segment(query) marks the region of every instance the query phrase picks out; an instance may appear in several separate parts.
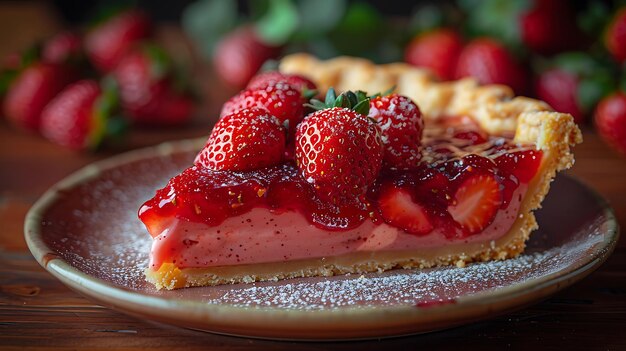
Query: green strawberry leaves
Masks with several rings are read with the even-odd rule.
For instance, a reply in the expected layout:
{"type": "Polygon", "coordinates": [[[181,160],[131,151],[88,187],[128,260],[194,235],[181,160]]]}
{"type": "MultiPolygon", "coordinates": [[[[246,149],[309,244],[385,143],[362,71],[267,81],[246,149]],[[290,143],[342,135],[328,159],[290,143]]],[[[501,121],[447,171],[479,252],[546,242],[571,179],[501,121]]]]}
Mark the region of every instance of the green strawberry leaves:
{"type": "Polygon", "coordinates": [[[328,89],[324,102],[314,99],[308,104],[305,105],[312,108],[315,110],[322,110],[337,107],[350,109],[364,116],[369,115],[370,98],[366,92],[360,90],[355,92],[347,91],[337,96],[335,91],[332,87],[328,89]]]}

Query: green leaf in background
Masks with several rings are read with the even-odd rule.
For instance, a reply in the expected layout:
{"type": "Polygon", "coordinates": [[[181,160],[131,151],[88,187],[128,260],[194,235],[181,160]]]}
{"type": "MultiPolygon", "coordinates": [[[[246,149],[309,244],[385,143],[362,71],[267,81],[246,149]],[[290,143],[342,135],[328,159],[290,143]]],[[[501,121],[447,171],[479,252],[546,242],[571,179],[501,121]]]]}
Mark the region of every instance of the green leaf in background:
{"type": "Polygon", "coordinates": [[[511,49],[517,49],[521,43],[521,38],[519,24],[519,16],[526,10],[530,8],[531,2],[528,0],[458,0],[458,6],[467,13],[467,30],[470,36],[474,37],[481,36],[487,36],[494,37],[500,40],[511,49]]]}
{"type": "Polygon", "coordinates": [[[346,12],[347,4],[346,0],[301,0],[297,2],[298,10],[300,17],[300,29],[304,35],[304,37],[309,37],[318,34],[327,32],[333,29],[341,20],[346,12]]]}
{"type": "Polygon", "coordinates": [[[582,52],[567,52],[559,55],[555,57],[553,62],[556,67],[581,76],[589,76],[593,74],[598,64],[589,54],[582,52]]]}
{"type": "Polygon", "coordinates": [[[424,32],[429,31],[442,26],[445,24],[445,16],[442,6],[431,4],[418,7],[410,19],[409,26],[409,30],[413,35],[424,32]]]}
{"type": "Polygon", "coordinates": [[[588,2],[587,8],[579,14],[577,20],[580,28],[592,37],[599,37],[607,24],[611,17],[611,11],[605,3],[596,1],[588,2]]]}
{"type": "Polygon", "coordinates": [[[340,52],[347,55],[359,56],[376,60],[376,49],[386,31],[386,26],[380,15],[376,9],[367,3],[356,2],[351,4],[341,22],[334,29],[330,34],[330,39],[338,50],[340,52]]]}
{"type": "Polygon", "coordinates": [[[289,0],[270,0],[269,5],[268,12],[256,22],[256,32],[262,40],[266,43],[278,46],[285,44],[290,38],[297,28],[299,20],[298,12],[293,3],[289,0]]]}
{"type": "Polygon", "coordinates": [[[232,30],[237,23],[238,18],[237,7],[237,2],[229,0],[200,0],[186,7],[182,14],[182,26],[186,33],[192,38],[203,54],[207,57],[211,57],[215,47],[223,35],[232,30]]]}
{"type": "Polygon", "coordinates": [[[592,110],[602,98],[613,92],[616,88],[616,83],[608,70],[604,69],[600,69],[589,77],[581,79],[578,85],[578,101],[584,113],[590,113],[592,110]]]}

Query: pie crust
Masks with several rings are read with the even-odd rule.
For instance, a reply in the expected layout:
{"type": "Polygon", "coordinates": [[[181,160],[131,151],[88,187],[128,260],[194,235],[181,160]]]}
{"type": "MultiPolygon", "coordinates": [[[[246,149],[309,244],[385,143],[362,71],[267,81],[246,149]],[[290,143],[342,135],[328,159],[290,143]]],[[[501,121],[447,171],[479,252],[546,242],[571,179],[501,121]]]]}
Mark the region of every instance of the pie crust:
{"type": "Polygon", "coordinates": [[[544,102],[524,97],[515,97],[510,87],[499,85],[479,85],[475,79],[467,78],[456,81],[444,82],[437,81],[428,71],[401,63],[376,65],[364,59],[348,57],[341,57],[324,61],[307,54],[296,54],[285,57],[281,62],[280,72],[298,74],[311,78],[322,92],[333,86],[337,91],[352,90],[363,90],[369,92],[381,92],[395,86],[395,92],[409,97],[417,103],[427,121],[437,121],[452,116],[466,116],[472,118],[485,132],[495,135],[514,135],[514,142],[532,145],[543,152],[542,164],[529,185],[517,218],[509,231],[498,239],[487,242],[452,244],[443,247],[403,251],[357,252],[339,256],[261,264],[179,269],[172,263],[163,263],[158,271],[146,270],[146,279],[158,288],[172,289],[186,287],[272,280],[297,277],[326,276],[351,273],[356,274],[388,270],[395,268],[424,268],[436,266],[455,265],[462,267],[471,262],[508,259],[517,256],[523,251],[530,232],[538,227],[533,212],[539,208],[557,172],[571,167],[574,162],[572,147],[582,142],[581,133],[571,115],[555,112],[544,102]]]}

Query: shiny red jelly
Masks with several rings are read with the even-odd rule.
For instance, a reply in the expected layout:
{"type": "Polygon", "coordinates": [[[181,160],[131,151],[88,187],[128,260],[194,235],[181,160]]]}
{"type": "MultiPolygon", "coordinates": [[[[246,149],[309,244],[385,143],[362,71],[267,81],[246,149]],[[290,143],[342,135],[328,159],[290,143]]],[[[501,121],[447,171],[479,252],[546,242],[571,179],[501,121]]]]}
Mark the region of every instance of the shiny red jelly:
{"type": "Polygon", "coordinates": [[[368,218],[376,222],[383,221],[378,204],[379,190],[387,184],[399,186],[412,192],[413,197],[427,213],[433,224],[445,229],[459,227],[447,210],[454,200],[453,195],[467,177],[479,173],[486,173],[494,176],[500,187],[502,198],[501,209],[507,207],[515,190],[522,184],[528,183],[538,171],[542,157],[542,152],[531,147],[513,143],[510,138],[489,136],[475,130],[466,130],[451,128],[427,129],[425,134],[422,164],[417,170],[407,171],[382,170],[377,180],[362,198],[350,199],[350,203],[338,207],[322,201],[316,196],[313,188],[299,173],[292,160],[276,166],[248,172],[218,171],[192,166],[170,180],[168,184],[142,206],[139,212],[140,219],[145,223],[171,216],[185,220],[204,223],[210,226],[217,226],[227,218],[240,215],[257,207],[267,208],[274,212],[297,211],[304,215],[310,223],[320,228],[337,231],[355,228],[368,218]]]}

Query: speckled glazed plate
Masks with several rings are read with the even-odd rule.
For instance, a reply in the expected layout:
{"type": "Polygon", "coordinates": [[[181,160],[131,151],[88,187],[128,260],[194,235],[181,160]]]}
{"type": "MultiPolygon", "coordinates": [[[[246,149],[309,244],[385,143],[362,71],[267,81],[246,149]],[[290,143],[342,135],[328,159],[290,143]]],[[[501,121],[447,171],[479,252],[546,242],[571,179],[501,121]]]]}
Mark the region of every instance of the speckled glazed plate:
{"type": "Polygon", "coordinates": [[[562,176],[555,181],[542,209],[537,214],[540,229],[534,233],[525,252],[518,258],[505,261],[473,264],[464,268],[448,267],[424,270],[396,270],[380,274],[342,276],[330,278],[293,279],[284,281],[158,291],[144,280],[143,272],[147,266],[151,238],[137,217],[137,208],[171,177],[190,164],[201,143],[194,141],[180,141],[121,155],[86,167],[51,188],[32,208],[26,218],[25,233],[29,248],[42,266],[66,285],[102,304],[131,315],[185,327],[233,335],[285,339],[346,339],[396,336],[436,330],[486,318],[534,303],[576,282],[597,268],[610,254],[617,241],[618,227],[612,211],[593,191],[573,179],[562,176]]]}

